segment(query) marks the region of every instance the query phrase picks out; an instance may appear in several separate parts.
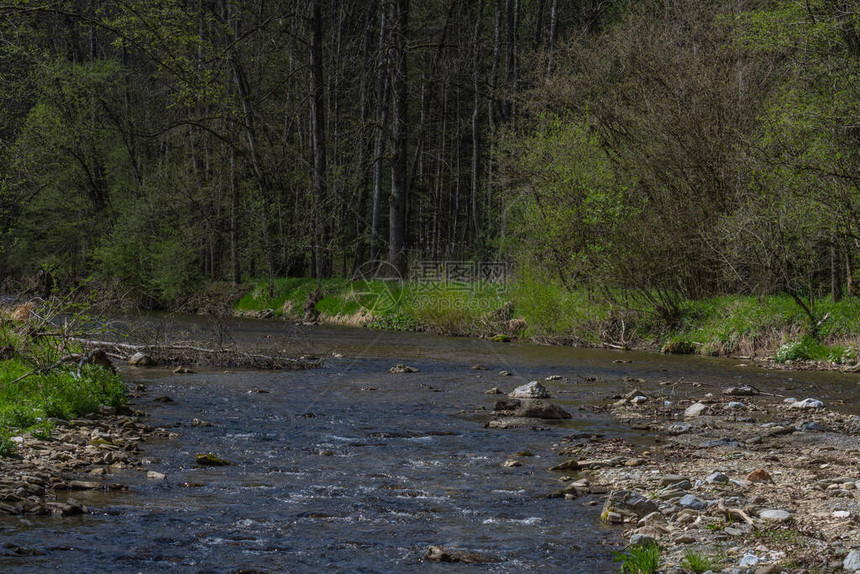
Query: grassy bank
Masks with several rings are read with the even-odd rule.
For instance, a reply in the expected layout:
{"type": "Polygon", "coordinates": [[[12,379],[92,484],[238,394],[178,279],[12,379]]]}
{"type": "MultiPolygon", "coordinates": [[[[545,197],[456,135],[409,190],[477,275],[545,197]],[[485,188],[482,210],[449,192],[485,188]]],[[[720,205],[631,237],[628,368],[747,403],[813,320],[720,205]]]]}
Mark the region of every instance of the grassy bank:
{"type": "Polygon", "coordinates": [[[101,404],[119,408],[124,402],[125,388],[119,376],[104,366],[92,364],[81,364],[80,358],[71,359],[79,349],[67,343],[45,326],[19,316],[20,320],[12,319],[10,314],[0,309],[0,456],[15,455],[15,443],[11,438],[27,432],[43,438],[49,436],[54,427],[52,419],[66,420],[98,411],[101,404]]]}
{"type": "Polygon", "coordinates": [[[251,316],[267,309],[275,316],[297,321],[315,318],[323,322],[405,330],[420,330],[441,334],[491,337],[498,334],[555,344],[652,349],[719,356],[773,357],[780,361],[817,360],[839,363],[853,360],[860,343],[860,305],[855,298],[836,303],[824,299],[816,301],[812,309],[817,318],[819,339],[808,337],[810,319],[791,297],[782,295],[763,297],[727,296],[679,302],[671,316],[647,298],[606,297],[583,291],[569,291],[551,282],[519,280],[504,287],[490,284],[433,285],[377,281],[354,283],[341,279],[322,280],[286,278],[273,282],[254,282],[253,287],[236,305],[237,311],[251,316]]]}

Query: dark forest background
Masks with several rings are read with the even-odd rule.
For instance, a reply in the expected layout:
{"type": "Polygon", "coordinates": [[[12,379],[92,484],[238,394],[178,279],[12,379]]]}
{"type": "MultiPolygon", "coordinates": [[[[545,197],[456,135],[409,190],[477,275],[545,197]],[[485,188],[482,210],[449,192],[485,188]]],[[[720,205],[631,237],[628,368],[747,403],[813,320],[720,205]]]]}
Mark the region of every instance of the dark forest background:
{"type": "Polygon", "coordinates": [[[860,8],[855,0],[636,0],[247,0],[2,0],[0,4],[0,276],[8,290],[23,286],[41,270],[68,287],[87,277],[123,286],[150,303],[172,301],[210,282],[293,276],[350,276],[367,261],[387,260],[404,272],[411,260],[500,260],[512,263],[518,275],[596,291],[637,290],[671,308],[676,300],[726,293],[842,296],[851,287],[860,231],[860,8]]]}

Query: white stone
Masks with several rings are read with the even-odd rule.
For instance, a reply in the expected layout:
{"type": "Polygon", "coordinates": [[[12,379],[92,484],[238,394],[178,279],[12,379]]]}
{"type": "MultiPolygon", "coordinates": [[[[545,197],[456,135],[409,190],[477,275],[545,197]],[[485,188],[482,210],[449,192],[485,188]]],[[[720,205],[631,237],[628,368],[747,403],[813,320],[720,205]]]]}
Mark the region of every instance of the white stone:
{"type": "Polygon", "coordinates": [[[147,473],[147,477],[148,479],[159,480],[164,480],[166,477],[166,475],[155,471],[148,471],[147,473]]]}
{"type": "Polygon", "coordinates": [[[841,510],[839,511],[834,511],[832,515],[834,518],[841,519],[845,519],[850,517],[850,512],[848,511],[841,510]]]}
{"type": "Polygon", "coordinates": [[[846,557],[843,562],[843,569],[849,572],[855,572],[860,571],[860,550],[852,550],[846,557]]]}
{"type": "Polygon", "coordinates": [[[791,514],[784,510],[769,509],[771,510],[764,510],[759,513],[759,517],[764,520],[775,522],[782,522],[787,520],[791,518],[791,514]]]}
{"type": "Polygon", "coordinates": [[[508,396],[512,398],[528,399],[533,398],[549,398],[549,394],[546,388],[537,381],[532,381],[527,384],[520,386],[514,389],[508,396]]]}
{"type": "Polygon", "coordinates": [[[741,559],[738,565],[743,568],[748,567],[752,567],[757,565],[761,562],[760,558],[753,554],[745,554],[741,559]]]}
{"type": "Polygon", "coordinates": [[[705,404],[697,402],[687,408],[684,412],[684,418],[694,418],[700,416],[705,412],[708,407],[705,404]]]}
{"type": "Polygon", "coordinates": [[[807,398],[800,401],[796,401],[790,404],[788,408],[797,409],[816,409],[824,407],[824,403],[819,400],[811,398],[807,398]]]}

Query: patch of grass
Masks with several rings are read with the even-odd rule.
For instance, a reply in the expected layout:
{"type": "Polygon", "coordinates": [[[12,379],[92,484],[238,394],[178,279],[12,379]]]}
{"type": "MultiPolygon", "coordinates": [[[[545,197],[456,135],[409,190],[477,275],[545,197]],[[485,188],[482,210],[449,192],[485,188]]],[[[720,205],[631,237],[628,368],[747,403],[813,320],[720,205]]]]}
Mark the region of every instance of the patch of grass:
{"type": "Polygon", "coordinates": [[[568,290],[558,279],[534,270],[522,269],[505,285],[474,283],[404,283],[379,279],[351,282],[345,279],[280,278],[254,281],[252,290],[235,305],[238,310],[274,309],[275,315],[301,320],[309,295],[319,288],[322,297],[314,307],[325,317],[355,317],[353,324],[400,330],[423,330],[445,334],[487,336],[504,331],[504,320],[517,319],[519,336],[586,346],[648,347],[710,355],[772,355],[784,344],[777,359],[783,361],[803,358],[840,363],[855,359],[850,339],[860,339],[860,306],[851,298],[835,304],[827,300],[815,300],[814,314],[823,318],[818,329],[822,342],[813,344],[803,338],[809,327],[808,317],[790,296],[780,295],[757,297],[735,295],[680,301],[671,329],[654,304],[656,298],[617,291],[597,292],[582,288],[568,290]]]}
{"type": "Polygon", "coordinates": [[[841,364],[849,360],[854,358],[853,351],[845,346],[839,345],[829,346],[820,342],[809,336],[805,336],[799,340],[784,344],[777,351],[775,355],[775,360],[780,363],[784,363],[788,361],[803,360],[807,360],[826,361],[837,364],[841,364]]]}
{"type": "Polygon", "coordinates": [[[692,549],[685,550],[685,553],[682,562],[682,566],[694,574],[702,574],[710,570],[715,570],[720,562],[711,557],[703,555],[692,549]]]}
{"type": "Polygon", "coordinates": [[[623,553],[618,552],[614,553],[614,561],[621,563],[620,572],[623,574],[656,574],[659,568],[661,552],[659,546],[653,543],[641,545],[633,546],[623,553]]]}
{"type": "Polygon", "coordinates": [[[477,283],[446,284],[408,284],[402,303],[402,307],[405,314],[416,318],[425,330],[438,334],[457,335],[481,334],[487,331],[493,313],[504,306],[506,301],[503,289],[497,285],[477,283]]]}

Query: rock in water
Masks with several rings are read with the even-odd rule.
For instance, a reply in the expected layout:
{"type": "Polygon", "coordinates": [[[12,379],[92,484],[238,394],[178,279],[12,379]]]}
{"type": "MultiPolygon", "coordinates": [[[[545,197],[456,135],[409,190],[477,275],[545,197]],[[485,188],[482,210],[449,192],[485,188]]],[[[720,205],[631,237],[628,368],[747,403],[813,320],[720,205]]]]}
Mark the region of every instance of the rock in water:
{"type": "Polygon", "coordinates": [[[196,457],[196,461],[198,465],[205,466],[227,466],[233,464],[216,456],[210,453],[206,453],[204,454],[198,454],[196,457]]]}
{"type": "Polygon", "coordinates": [[[401,364],[398,364],[390,369],[389,372],[393,374],[408,373],[416,373],[420,371],[417,368],[401,364]]]}
{"type": "Polygon", "coordinates": [[[529,399],[538,399],[549,398],[550,396],[546,388],[537,381],[532,381],[527,384],[520,386],[514,389],[508,396],[512,398],[529,399]]]}
{"type": "Polygon", "coordinates": [[[137,352],[132,355],[128,360],[128,364],[133,366],[148,367],[157,365],[156,361],[152,359],[149,355],[141,352],[137,352]]]}
{"type": "Polygon", "coordinates": [[[523,400],[514,413],[514,416],[521,417],[527,417],[545,419],[567,419],[572,418],[572,415],[557,405],[546,402],[539,399],[523,400]]]}
{"type": "Polygon", "coordinates": [[[498,557],[481,553],[455,549],[448,549],[438,546],[430,546],[424,557],[425,560],[440,562],[452,562],[473,563],[478,564],[485,563],[497,563],[502,561],[498,557]]]}

